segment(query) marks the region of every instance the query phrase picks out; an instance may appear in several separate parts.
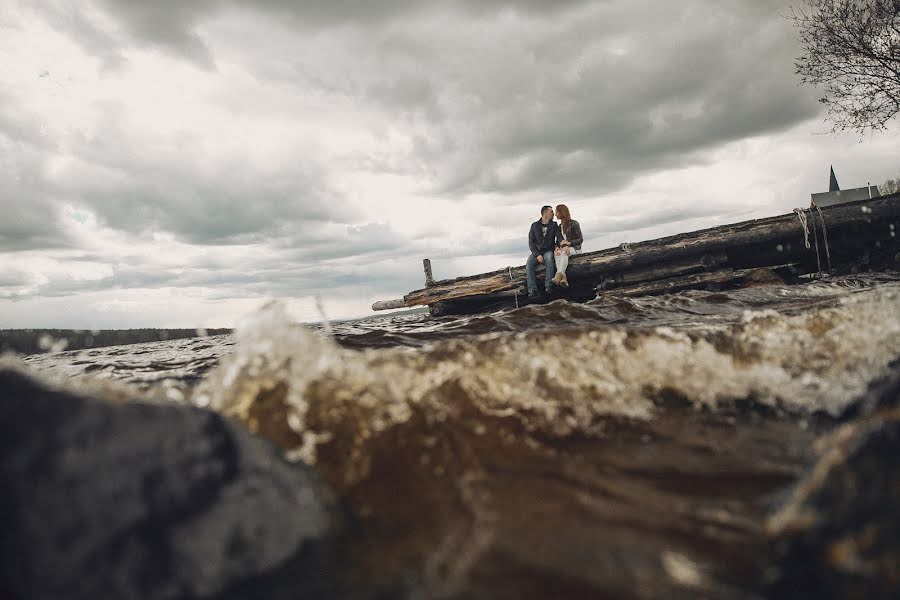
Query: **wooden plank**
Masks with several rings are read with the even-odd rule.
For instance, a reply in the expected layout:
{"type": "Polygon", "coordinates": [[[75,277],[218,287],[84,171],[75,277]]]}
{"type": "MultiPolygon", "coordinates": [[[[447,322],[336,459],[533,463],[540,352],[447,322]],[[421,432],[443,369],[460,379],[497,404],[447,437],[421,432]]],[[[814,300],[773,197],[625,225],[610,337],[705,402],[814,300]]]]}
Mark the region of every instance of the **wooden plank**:
{"type": "MultiPolygon", "coordinates": [[[[779,252],[780,262],[792,262],[799,256],[815,251],[805,247],[803,230],[796,213],[754,220],[656,239],[578,255],[571,258],[568,271],[571,279],[588,278],[599,279],[614,273],[665,262],[717,254],[743,246],[767,244],[784,246],[779,252]]],[[[407,306],[430,304],[439,301],[486,294],[519,288],[525,283],[525,267],[521,266],[507,268],[488,273],[437,282],[428,288],[414,291],[403,297],[407,306]]],[[[868,228],[874,224],[900,219],[900,193],[889,196],[829,207],[821,209],[830,236],[848,228],[868,228]]],[[[806,209],[804,213],[811,225],[814,218],[818,228],[818,216],[815,210],[806,209]]],[[[810,225],[810,242],[813,233],[810,225]]]]}

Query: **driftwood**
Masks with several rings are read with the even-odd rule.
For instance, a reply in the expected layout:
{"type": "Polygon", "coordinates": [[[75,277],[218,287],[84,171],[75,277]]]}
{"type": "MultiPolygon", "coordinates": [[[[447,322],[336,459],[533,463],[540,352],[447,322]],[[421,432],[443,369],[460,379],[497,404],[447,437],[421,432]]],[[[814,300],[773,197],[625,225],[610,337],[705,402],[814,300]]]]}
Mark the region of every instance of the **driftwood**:
{"type": "Polygon", "coordinates": [[[375,311],[388,310],[406,308],[407,306],[403,299],[394,299],[392,300],[378,301],[372,304],[372,309],[375,311]]]}
{"type": "MultiPolygon", "coordinates": [[[[662,281],[682,278],[687,287],[715,283],[715,278],[754,268],[792,264],[794,272],[800,274],[845,267],[850,263],[867,262],[872,254],[883,254],[883,260],[892,260],[899,247],[894,227],[900,230],[900,193],[879,198],[832,206],[818,210],[814,208],[779,216],[748,221],[576,255],[570,259],[568,271],[572,299],[585,299],[596,290],[604,292],[619,289],[666,289],[662,281]],[[644,282],[660,282],[657,286],[633,287],[644,282]]],[[[439,281],[403,296],[403,306],[442,304],[442,312],[453,312],[446,307],[465,299],[468,306],[478,297],[493,301],[503,291],[512,297],[525,289],[525,268],[521,265],[479,275],[439,281]]],[[[542,267],[538,272],[539,281],[544,276],[542,267]]],[[[672,289],[685,289],[679,283],[672,289]]]]}

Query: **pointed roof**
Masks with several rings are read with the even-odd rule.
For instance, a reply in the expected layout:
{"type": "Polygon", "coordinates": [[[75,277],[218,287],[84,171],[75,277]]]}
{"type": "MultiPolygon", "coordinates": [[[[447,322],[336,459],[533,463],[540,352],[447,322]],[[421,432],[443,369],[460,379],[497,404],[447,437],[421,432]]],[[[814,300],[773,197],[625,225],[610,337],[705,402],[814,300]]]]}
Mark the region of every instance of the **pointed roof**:
{"type": "Polygon", "coordinates": [[[829,192],[841,191],[835,175],[834,170],[832,165],[831,168],[830,173],[829,192]]]}

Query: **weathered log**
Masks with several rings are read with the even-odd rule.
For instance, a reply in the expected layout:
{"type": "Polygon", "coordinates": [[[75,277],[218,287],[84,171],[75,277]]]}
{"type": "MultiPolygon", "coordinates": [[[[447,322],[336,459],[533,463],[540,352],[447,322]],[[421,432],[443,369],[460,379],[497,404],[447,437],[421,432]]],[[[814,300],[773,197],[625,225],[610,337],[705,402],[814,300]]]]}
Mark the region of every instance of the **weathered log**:
{"type": "MultiPolygon", "coordinates": [[[[802,256],[815,258],[814,247],[806,248],[804,230],[797,213],[755,220],[656,239],[578,255],[571,258],[568,272],[573,283],[583,279],[596,281],[615,273],[634,270],[663,262],[686,260],[725,252],[730,255],[743,246],[771,248],[772,257],[757,266],[766,266],[798,261],[802,256]]],[[[837,238],[842,230],[861,231],[877,227],[870,235],[894,243],[888,223],[900,221],[900,193],[888,196],[820,209],[830,238],[837,238]]],[[[524,283],[525,267],[508,268],[488,273],[438,282],[430,287],[412,292],[403,297],[407,307],[520,288],[524,283]]],[[[813,236],[812,223],[821,228],[818,212],[812,208],[802,211],[809,225],[808,234],[813,236]]],[[[824,246],[824,238],[819,243],[824,246]]]]}
{"type": "MultiPolygon", "coordinates": [[[[652,281],[647,281],[603,292],[602,295],[610,295],[632,297],[638,296],[657,295],[711,286],[722,287],[743,282],[750,275],[759,271],[761,269],[745,269],[739,270],[724,269],[711,272],[690,274],[686,276],[675,277],[652,281]]],[[[772,278],[780,278],[772,270],[772,278]]]]}
{"type": "Polygon", "coordinates": [[[707,254],[700,257],[692,257],[617,273],[602,279],[596,286],[602,289],[606,289],[643,282],[687,275],[710,270],[727,264],[727,256],[724,252],[715,255],[707,254]]]}
{"type": "Polygon", "coordinates": [[[405,308],[407,307],[406,302],[401,297],[400,299],[396,299],[380,301],[376,301],[372,306],[372,311],[378,311],[405,308]]]}

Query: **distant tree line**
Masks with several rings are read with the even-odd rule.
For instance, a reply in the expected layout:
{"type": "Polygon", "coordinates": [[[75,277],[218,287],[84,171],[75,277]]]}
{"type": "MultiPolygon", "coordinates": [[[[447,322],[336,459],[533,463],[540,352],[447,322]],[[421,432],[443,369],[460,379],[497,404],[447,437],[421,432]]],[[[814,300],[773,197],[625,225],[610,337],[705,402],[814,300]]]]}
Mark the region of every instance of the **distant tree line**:
{"type": "Polygon", "coordinates": [[[152,342],[232,333],[232,329],[144,329],[110,330],[98,330],[90,331],[63,329],[0,329],[0,352],[13,352],[21,354],[32,354],[68,350],[77,350],[118,345],[152,342]]]}
{"type": "Polygon", "coordinates": [[[880,187],[879,185],[879,190],[882,195],[887,195],[895,193],[900,191],[900,175],[896,178],[886,180],[880,187]]]}

